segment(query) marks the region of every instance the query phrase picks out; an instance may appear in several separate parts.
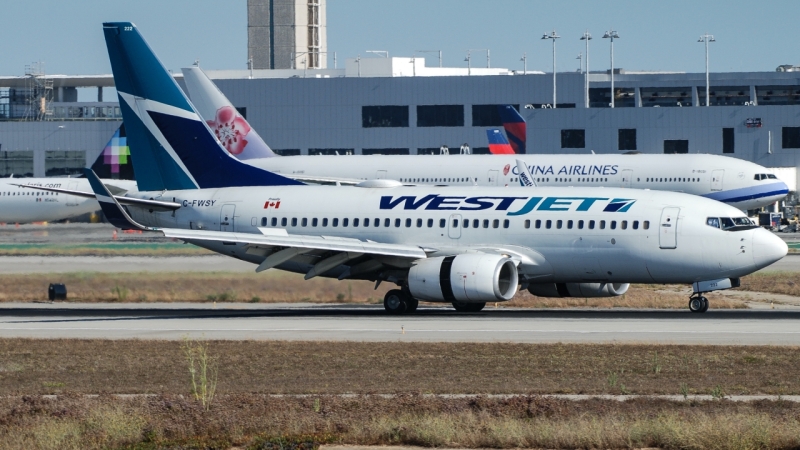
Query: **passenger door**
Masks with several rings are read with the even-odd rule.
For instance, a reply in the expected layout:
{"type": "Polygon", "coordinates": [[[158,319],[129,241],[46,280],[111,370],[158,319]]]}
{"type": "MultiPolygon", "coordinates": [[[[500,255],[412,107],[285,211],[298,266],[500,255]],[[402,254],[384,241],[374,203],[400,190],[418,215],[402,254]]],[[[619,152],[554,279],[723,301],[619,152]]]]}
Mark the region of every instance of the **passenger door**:
{"type": "Polygon", "coordinates": [[[721,191],[723,188],[723,184],[724,170],[713,170],[711,180],[711,191],[721,191]]]}
{"type": "Polygon", "coordinates": [[[622,187],[630,188],[632,183],[632,170],[628,169],[624,169],[626,170],[622,170],[622,187]]]}
{"type": "Polygon", "coordinates": [[[659,244],[661,249],[673,249],[677,248],[677,229],[679,213],[680,208],[674,207],[665,207],[662,212],[659,228],[659,244]]]}
{"type": "Polygon", "coordinates": [[[220,218],[220,231],[228,231],[232,232],[235,231],[235,224],[234,219],[235,209],[235,205],[231,204],[226,204],[222,206],[220,218]]]}
{"type": "MultiPolygon", "coordinates": [[[[66,200],[66,206],[77,206],[80,199],[79,197],[71,195],[67,195],[66,200]]],[[[68,184],[67,189],[72,190],[78,190],[78,183],[76,182],[71,182],[69,183],[68,184]]]]}
{"type": "Polygon", "coordinates": [[[499,175],[499,171],[497,170],[489,170],[488,173],[488,185],[493,186],[498,185],[499,175]]]}
{"type": "Polygon", "coordinates": [[[452,239],[460,239],[461,235],[461,214],[452,214],[449,219],[448,226],[448,236],[452,239]]]}
{"type": "Polygon", "coordinates": [[[376,179],[382,180],[380,179],[386,179],[387,175],[387,171],[385,170],[378,170],[376,174],[376,179]]]}

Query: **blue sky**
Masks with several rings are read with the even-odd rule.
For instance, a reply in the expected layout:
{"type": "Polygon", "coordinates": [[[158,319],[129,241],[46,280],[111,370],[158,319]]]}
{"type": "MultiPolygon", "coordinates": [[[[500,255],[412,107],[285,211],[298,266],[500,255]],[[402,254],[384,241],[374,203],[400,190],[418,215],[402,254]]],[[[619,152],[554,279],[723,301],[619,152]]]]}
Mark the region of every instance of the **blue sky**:
{"type": "MultiPolygon", "coordinates": [[[[707,31],[718,39],[711,46],[711,71],[773,71],[779,64],[800,64],[800,28],[796,25],[800,4],[796,0],[760,1],[729,0],[714,2],[675,0],[666,1],[620,0],[599,1],[477,0],[328,0],[328,44],[330,53],[336,51],[340,61],[368,50],[388,50],[392,56],[410,56],[418,49],[442,49],[446,66],[467,66],[464,60],[467,49],[491,49],[491,66],[522,69],[521,55],[526,52],[529,70],[552,71],[552,47],[549,41],[541,41],[542,34],[555,29],[562,38],[557,41],[558,71],[578,69],[577,55],[585,49],[579,37],[587,28],[595,38],[590,42],[591,69],[606,69],[609,65],[609,42],[600,38],[606,29],[615,28],[622,38],[615,40],[615,66],[631,70],[660,70],[698,72],[704,71],[704,48],[696,39],[707,31]]],[[[26,64],[44,60],[47,73],[72,74],[110,73],[101,27],[103,21],[134,21],[168,68],[177,70],[199,59],[205,69],[245,69],[247,57],[246,0],[3,0],[0,4],[0,33],[3,43],[0,76],[22,75],[26,64]]],[[[472,61],[475,66],[485,65],[485,51],[476,51],[472,61]]],[[[428,65],[436,65],[435,54],[427,54],[428,65]]]]}

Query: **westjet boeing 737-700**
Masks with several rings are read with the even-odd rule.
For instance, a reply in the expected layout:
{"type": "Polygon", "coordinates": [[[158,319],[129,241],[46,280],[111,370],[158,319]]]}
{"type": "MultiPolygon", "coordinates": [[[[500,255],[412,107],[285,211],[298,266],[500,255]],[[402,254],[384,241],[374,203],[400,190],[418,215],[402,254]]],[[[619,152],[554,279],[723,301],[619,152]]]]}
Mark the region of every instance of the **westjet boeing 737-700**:
{"type": "Polygon", "coordinates": [[[771,233],[752,224],[738,209],[714,200],[680,193],[613,188],[553,187],[403,186],[394,180],[371,180],[354,187],[312,186],[243,163],[230,156],[131,23],[106,23],[103,27],[140,191],[137,201],[124,205],[87,169],[94,193],[110,221],[120,227],[152,230],[258,265],[257,271],[273,268],[303,273],[308,278],[319,276],[397,283],[399,289],[388,291],[383,306],[393,314],[415,310],[419,301],[450,302],[460,311],[479,311],[485,303],[510,300],[521,286],[539,296],[610,296],[624,294],[629,282],[695,284],[690,306],[693,311],[704,311],[709,305],[701,293],[735,286],[739,278],[781,259],[788,251],[785,243],[771,233]]]}
{"type": "MultiPolygon", "coordinates": [[[[277,157],[258,134],[237,111],[199,67],[183,68],[184,80],[193,103],[228,151],[237,158],[249,164],[302,181],[352,183],[372,179],[394,179],[408,185],[510,186],[519,184],[519,174],[515,160],[520,159],[526,163],[537,186],[580,187],[622,187],[683,192],[703,196],[724,202],[743,210],[754,209],[771,204],[787,196],[788,187],[765,167],[743,160],[718,155],[698,154],[667,155],[657,154],[612,155],[608,154],[517,154],[500,130],[486,130],[493,155],[415,156],[384,155],[379,157],[366,155],[324,156],[277,157]]],[[[510,106],[500,108],[505,127],[518,149],[525,149],[524,119],[510,106]]]]}

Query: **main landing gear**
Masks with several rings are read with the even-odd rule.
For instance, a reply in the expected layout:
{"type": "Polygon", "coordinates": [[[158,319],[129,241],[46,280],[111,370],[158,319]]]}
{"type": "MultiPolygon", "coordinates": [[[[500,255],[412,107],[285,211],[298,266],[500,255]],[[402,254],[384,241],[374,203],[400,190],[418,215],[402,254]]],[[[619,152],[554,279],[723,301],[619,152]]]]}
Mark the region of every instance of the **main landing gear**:
{"type": "Polygon", "coordinates": [[[699,293],[689,298],[689,308],[691,312],[696,313],[703,313],[707,311],[709,307],[709,302],[707,298],[701,295],[703,293],[699,293]]]}
{"type": "Polygon", "coordinates": [[[419,302],[415,299],[407,291],[396,289],[394,289],[387,292],[384,298],[384,305],[385,309],[388,313],[396,315],[415,312],[418,307],[419,302]]]}

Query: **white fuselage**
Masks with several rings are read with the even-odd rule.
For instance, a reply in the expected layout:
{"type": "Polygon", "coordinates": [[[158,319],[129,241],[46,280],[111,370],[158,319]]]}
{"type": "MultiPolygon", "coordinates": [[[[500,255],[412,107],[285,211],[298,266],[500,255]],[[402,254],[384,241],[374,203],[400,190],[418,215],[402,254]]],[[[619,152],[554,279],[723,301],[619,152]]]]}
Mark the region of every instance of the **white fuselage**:
{"type": "MultiPolygon", "coordinates": [[[[584,281],[684,283],[746,275],[783,257],[787,246],[771,233],[758,227],[737,231],[726,231],[706,225],[707,217],[744,217],[738,209],[709,199],[679,193],[613,188],[554,187],[532,188],[510,187],[417,187],[375,188],[312,186],[289,186],[262,188],[231,188],[144,193],[150,199],[180,202],[183,206],[174,212],[151,212],[138,208],[129,208],[135,220],[152,226],[261,234],[261,229],[283,229],[291,235],[309,235],[414,245],[443,255],[497,248],[520,256],[519,275],[533,282],[577,282],[584,281]]],[[[265,255],[248,253],[247,245],[203,243],[211,250],[258,264],[265,255]]],[[[319,259],[319,254],[309,253],[278,267],[304,273],[319,259]]],[[[326,276],[336,276],[341,268],[331,270],[326,276]]]]}
{"type": "MultiPolygon", "coordinates": [[[[100,206],[94,198],[85,198],[61,193],[45,191],[17,186],[17,184],[91,192],[88,180],[84,178],[25,178],[15,179],[11,178],[0,182],[0,222],[7,223],[19,223],[44,222],[68,219],[99,210],[100,206]]],[[[127,191],[136,191],[136,181],[118,180],[103,180],[105,184],[109,184],[127,191]]]]}
{"type": "Polygon", "coordinates": [[[516,159],[524,160],[538,186],[621,187],[681,192],[713,198],[743,210],[754,209],[771,204],[783,198],[788,192],[787,185],[777,179],[760,179],[756,175],[769,173],[768,169],[750,162],[723,156],[700,154],[665,155],[659,154],[611,155],[606,154],[572,155],[541,154],[513,155],[458,155],[395,156],[391,155],[306,156],[251,159],[244,162],[267,170],[292,176],[323,176],[359,179],[394,179],[407,184],[444,185],[519,186],[516,159]]]}

